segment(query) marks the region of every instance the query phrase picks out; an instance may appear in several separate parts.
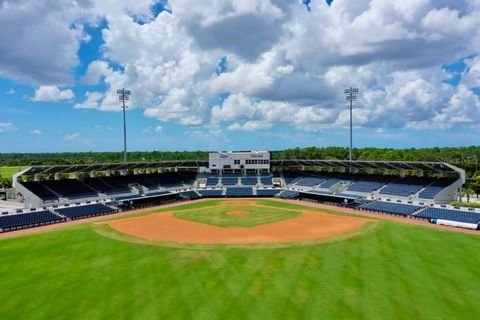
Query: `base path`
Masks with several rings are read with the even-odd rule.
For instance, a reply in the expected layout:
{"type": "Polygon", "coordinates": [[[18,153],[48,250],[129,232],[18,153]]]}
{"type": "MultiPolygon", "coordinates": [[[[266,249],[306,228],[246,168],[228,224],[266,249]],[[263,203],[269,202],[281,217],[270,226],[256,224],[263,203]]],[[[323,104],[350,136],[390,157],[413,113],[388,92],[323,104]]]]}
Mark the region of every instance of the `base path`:
{"type": "Polygon", "coordinates": [[[321,213],[317,211],[302,211],[303,216],[249,228],[232,227],[226,228],[175,218],[172,212],[125,219],[109,222],[110,227],[115,230],[135,237],[151,241],[185,244],[245,244],[276,243],[323,239],[331,237],[350,231],[358,229],[365,225],[370,219],[332,215],[321,213]]]}

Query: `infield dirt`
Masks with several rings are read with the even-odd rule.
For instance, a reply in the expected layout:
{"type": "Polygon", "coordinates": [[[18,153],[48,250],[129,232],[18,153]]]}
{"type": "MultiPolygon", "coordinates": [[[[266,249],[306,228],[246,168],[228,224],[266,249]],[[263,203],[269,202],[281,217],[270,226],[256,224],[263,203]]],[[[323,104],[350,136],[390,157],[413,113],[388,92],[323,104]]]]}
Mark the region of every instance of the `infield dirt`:
{"type": "MultiPolygon", "coordinates": [[[[268,224],[246,228],[240,227],[226,228],[180,219],[174,217],[174,212],[170,212],[118,220],[109,222],[109,226],[116,231],[149,241],[177,243],[184,244],[244,244],[277,243],[323,239],[333,237],[337,235],[358,229],[364,226],[370,219],[327,214],[316,211],[301,210],[294,210],[302,212],[302,216],[268,224]]],[[[229,201],[219,206],[258,206],[255,202],[247,201],[229,201]]]]}

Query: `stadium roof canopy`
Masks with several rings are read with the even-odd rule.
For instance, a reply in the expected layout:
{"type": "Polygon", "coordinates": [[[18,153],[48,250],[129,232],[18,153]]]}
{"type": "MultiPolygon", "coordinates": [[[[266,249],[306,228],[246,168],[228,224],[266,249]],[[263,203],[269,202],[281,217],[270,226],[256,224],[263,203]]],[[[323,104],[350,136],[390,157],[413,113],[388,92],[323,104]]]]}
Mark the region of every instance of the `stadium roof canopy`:
{"type": "MultiPolygon", "coordinates": [[[[398,170],[402,169],[409,170],[417,170],[444,172],[459,172],[462,170],[449,164],[441,162],[423,162],[401,161],[354,161],[350,163],[348,160],[310,160],[293,159],[289,160],[271,160],[271,165],[274,167],[286,168],[291,167],[306,166],[346,168],[351,167],[359,169],[379,169],[398,170]]],[[[21,175],[49,174],[100,171],[113,171],[143,169],[172,168],[189,168],[208,167],[208,161],[198,160],[186,160],[184,161],[170,161],[148,162],[123,164],[119,163],[115,164],[91,164],[69,165],[37,166],[33,166],[23,171],[21,175]]]]}
{"type": "Polygon", "coordinates": [[[272,165],[280,167],[306,166],[329,167],[340,167],[347,168],[351,167],[359,169],[365,169],[369,168],[373,169],[377,169],[400,170],[400,169],[411,170],[437,171],[446,172],[458,172],[459,169],[449,164],[441,162],[428,162],[406,161],[378,161],[356,160],[351,162],[347,160],[308,160],[295,159],[291,160],[271,160],[272,165]]]}

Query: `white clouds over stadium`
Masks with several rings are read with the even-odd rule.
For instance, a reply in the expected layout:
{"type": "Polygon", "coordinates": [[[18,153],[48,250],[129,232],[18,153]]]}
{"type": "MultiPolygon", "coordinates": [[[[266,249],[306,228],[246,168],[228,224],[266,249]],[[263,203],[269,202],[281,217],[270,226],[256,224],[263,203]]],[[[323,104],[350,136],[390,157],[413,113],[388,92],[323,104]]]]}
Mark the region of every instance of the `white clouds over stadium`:
{"type": "Polygon", "coordinates": [[[401,1],[367,0],[357,1],[335,0],[330,7],[322,0],[312,0],[310,12],[297,0],[206,0],[202,1],[170,0],[168,5],[172,12],[163,11],[156,16],[152,11],[154,0],[96,1],[83,0],[37,1],[30,0],[14,1],[0,1],[0,29],[12,31],[0,33],[0,74],[38,87],[38,99],[73,99],[75,95],[66,87],[79,85],[92,86],[84,96],[77,97],[75,108],[91,108],[105,111],[118,110],[116,90],[124,86],[135,92],[133,106],[144,109],[144,116],[194,127],[204,126],[215,132],[221,126],[233,130],[255,131],[269,129],[281,123],[307,131],[348,125],[343,94],[344,86],[356,85],[361,91],[354,121],[359,126],[377,128],[449,128],[456,125],[474,125],[480,121],[480,101],[477,89],[480,85],[480,0],[405,0],[401,1]],[[72,73],[79,63],[78,49],[90,39],[84,27],[102,22],[106,23],[101,33],[104,42],[100,54],[90,64],[85,73],[75,78],[72,73]],[[467,67],[457,72],[441,67],[462,60],[467,67]],[[218,75],[215,71],[221,58],[227,56],[228,68],[218,75]],[[447,81],[453,77],[460,78],[455,84],[447,81]]]}

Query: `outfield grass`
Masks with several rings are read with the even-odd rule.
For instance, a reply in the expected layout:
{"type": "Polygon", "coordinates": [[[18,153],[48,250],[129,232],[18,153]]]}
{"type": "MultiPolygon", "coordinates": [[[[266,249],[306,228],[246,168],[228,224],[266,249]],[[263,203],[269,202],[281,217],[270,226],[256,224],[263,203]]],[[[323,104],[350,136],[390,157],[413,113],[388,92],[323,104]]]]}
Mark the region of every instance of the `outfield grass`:
{"type": "Polygon", "coordinates": [[[275,208],[271,208],[251,206],[218,206],[220,207],[215,207],[177,213],[174,216],[178,218],[217,226],[224,227],[252,227],[264,224],[286,220],[292,218],[301,216],[301,212],[289,211],[275,208]],[[248,215],[242,216],[233,216],[228,213],[233,211],[244,211],[248,212],[248,215]]]}
{"type": "MultiPolygon", "coordinates": [[[[373,231],[340,241],[307,246],[268,250],[193,250],[144,245],[114,240],[100,235],[93,230],[90,223],[14,238],[0,240],[0,319],[255,319],[363,319],[473,319],[478,317],[480,282],[480,237],[432,228],[383,220],[373,231]]],[[[209,206],[208,201],[190,205],[209,206]]]]}
{"type": "Polygon", "coordinates": [[[1,167],[0,165],[0,176],[6,178],[10,178],[16,173],[26,168],[25,166],[5,166],[1,167]]]}

